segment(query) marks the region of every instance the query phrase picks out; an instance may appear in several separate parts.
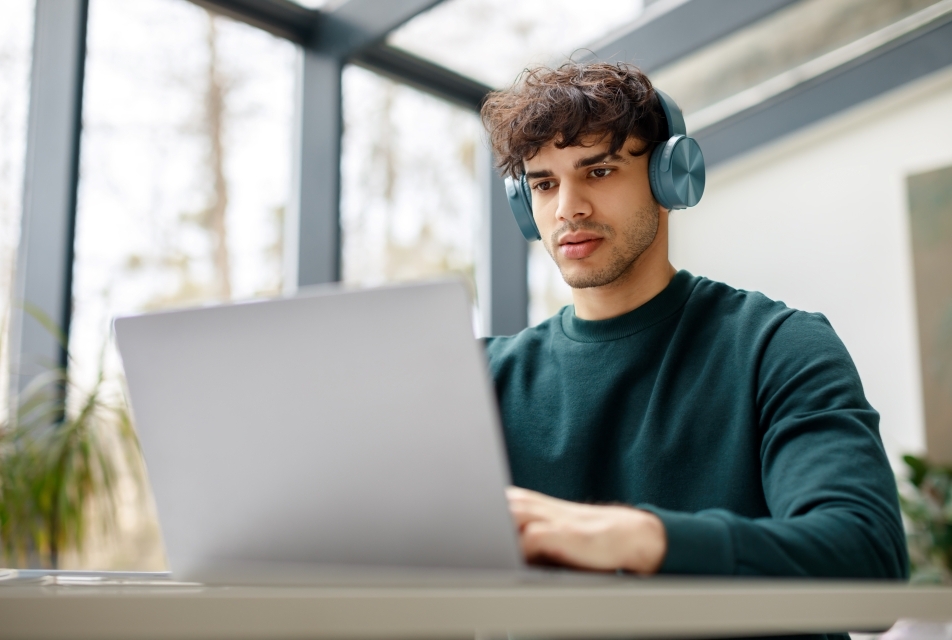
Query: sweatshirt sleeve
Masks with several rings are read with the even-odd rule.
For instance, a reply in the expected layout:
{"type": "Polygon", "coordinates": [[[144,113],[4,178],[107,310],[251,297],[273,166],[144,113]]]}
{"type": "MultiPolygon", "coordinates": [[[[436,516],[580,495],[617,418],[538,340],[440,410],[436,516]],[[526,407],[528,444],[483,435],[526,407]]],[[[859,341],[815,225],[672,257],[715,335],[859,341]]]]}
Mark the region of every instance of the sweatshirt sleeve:
{"type": "Polygon", "coordinates": [[[797,312],[788,316],[770,336],[765,336],[759,364],[756,399],[763,437],[760,451],[764,494],[772,517],[751,519],[721,509],[684,513],[644,506],[662,519],[668,536],[668,551],[660,571],[668,573],[907,579],[908,561],[895,480],[878,433],[879,415],[866,401],[860,379],[848,352],[823,315],[797,312]]]}

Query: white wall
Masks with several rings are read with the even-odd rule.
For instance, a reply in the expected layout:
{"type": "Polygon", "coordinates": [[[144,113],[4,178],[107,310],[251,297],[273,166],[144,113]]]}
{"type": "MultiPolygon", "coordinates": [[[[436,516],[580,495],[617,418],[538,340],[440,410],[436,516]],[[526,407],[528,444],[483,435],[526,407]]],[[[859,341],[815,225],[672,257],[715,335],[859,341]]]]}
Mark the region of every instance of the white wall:
{"type": "Polygon", "coordinates": [[[905,185],[906,175],[952,164],[952,70],[946,70],[832,118],[715,169],[708,176],[707,190],[699,207],[672,215],[672,261],[676,266],[743,289],[758,290],[793,307],[826,314],[857,363],[869,400],[882,415],[882,437],[894,463],[902,453],[923,451],[925,446],[914,288],[905,185]]]}

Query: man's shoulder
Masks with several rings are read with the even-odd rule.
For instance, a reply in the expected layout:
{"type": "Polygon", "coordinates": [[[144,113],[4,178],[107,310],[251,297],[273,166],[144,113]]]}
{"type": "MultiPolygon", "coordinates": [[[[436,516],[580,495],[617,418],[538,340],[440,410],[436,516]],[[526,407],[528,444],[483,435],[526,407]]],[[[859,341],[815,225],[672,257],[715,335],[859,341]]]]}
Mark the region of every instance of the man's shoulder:
{"type": "Polygon", "coordinates": [[[695,306],[713,307],[727,314],[743,313],[752,315],[769,316],[777,314],[789,314],[797,310],[787,306],[783,301],[773,299],[759,291],[733,287],[729,284],[702,276],[695,276],[695,285],[689,298],[688,303],[695,306]]]}
{"type": "Polygon", "coordinates": [[[685,309],[682,323],[709,326],[711,335],[715,334],[735,345],[743,344],[769,358],[780,358],[793,361],[812,360],[820,353],[835,355],[844,360],[850,360],[845,347],[825,315],[821,313],[797,309],[757,291],[734,288],[724,283],[698,277],[698,283],[685,309]]]}
{"type": "Polygon", "coordinates": [[[737,288],[722,282],[703,277],[696,277],[696,284],[686,306],[686,314],[702,317],[705,322],[736,323],[743,329],[750,330],[757,326],[769,326],[777,330],[781,325],[808,331],[812,328],[830,330],[830,323],[822,313],[806,311],[789,306],[784,301],[774,299],[759,291],[737,288]]]}

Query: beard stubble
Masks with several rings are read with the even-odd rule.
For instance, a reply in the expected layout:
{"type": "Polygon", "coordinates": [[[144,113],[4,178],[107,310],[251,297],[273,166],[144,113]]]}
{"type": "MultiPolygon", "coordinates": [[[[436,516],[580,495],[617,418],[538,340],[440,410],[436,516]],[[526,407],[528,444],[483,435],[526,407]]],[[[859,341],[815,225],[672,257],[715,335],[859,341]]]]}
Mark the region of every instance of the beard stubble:
{"type": "Polygon", "coordinates": [[[653,242],[658,232],[660,213],[660,207],[655,201],[638,210],[632,215],[630,222],[619,231],[610,225],[584,220],[578,223],[566,223],[550,235],[546,248],[558,267],[565,282],[572,288],[579,289],[604,286],[614,282],[631,271],[634,264],[653,242]],[[611,253],[608,264],[597,271],[577,274],[566,273],[563,262],[559,260],[557,249],[557,239],[562,233],[584,230],[600,234],[612,242],[611,253]]]}

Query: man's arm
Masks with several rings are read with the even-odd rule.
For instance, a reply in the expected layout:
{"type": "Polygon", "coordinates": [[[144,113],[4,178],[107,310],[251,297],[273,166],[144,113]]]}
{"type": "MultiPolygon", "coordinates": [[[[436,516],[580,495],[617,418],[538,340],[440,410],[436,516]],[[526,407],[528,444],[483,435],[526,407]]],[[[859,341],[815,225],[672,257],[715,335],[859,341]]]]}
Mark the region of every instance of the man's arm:
{"type": "Polygon", "coordinates": [[[859,376],[845,347],[822,316],[797,311],[786,319],[767,343],[762,355],[758,375],[757,407],[760,417],[762,483],[772,518],[746,519],[726,511],[714,510],[693,514],[655,511],[664,521],[669,541],[669,553],[661,569],[666,572],[849,577],[905,578],[908,574],[908,560],[894,477],[878,433],[879,417],[865,399],[859,376]]]}
{"type": "Polygon", "coordinates": [[[618,568],[651,573],[651,562],[629,564],[633,548],[640,548],[641,558],[651,559],[658,546],[657,528],[644,519],[645,509],[661,519],[664,544],[659,571],[666,573],[901,578],[908,576],[908,561],[893,475],[878,435],[878,415],[866,402],[857,372],[843,344],[821,316],[799,312],[791,315],[778,329],[763,351],[758,374],[758,408],[763,436],[761,450],[763,490],[773,517],[751,519],[718,508],[689,514],[642,505],[643,509],[581,505],[592,512],[557,507],[557,503],[527,508],[523,503],[540,499],[510,493],[510,504],[521,530],[521,539],[528,558],[549,560],[594,569],[618,568]],[[595,543],[585,522],[597,522],[605,540],[621,540],[628,531],[632,537],[625,542],[595,543]],[[545,525],[530,526],[536,517],[545,525]]]}

